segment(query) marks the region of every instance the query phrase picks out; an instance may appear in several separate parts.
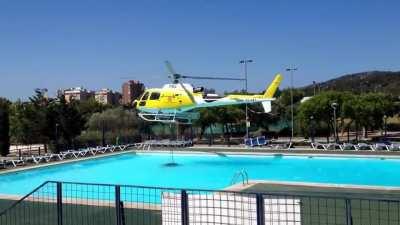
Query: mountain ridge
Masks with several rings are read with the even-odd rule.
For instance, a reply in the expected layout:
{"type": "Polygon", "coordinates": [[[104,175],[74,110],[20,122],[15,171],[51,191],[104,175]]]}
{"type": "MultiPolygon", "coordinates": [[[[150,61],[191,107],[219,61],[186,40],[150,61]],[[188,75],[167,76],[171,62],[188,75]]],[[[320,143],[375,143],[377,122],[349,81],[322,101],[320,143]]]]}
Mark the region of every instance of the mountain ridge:
{"type": "Polygon", "coordinates": [[[299,88],[299,89],[304,91],[308,95],[314,95],[314,88],[316,93],[323,91],[333,90],[334,91],[348,91],[356,93],[379,92],[396,95],[400,95],[400,71],[367,71],[363,72],[348,74],[332,79],[322,82],[316,83],[299,88]]]}

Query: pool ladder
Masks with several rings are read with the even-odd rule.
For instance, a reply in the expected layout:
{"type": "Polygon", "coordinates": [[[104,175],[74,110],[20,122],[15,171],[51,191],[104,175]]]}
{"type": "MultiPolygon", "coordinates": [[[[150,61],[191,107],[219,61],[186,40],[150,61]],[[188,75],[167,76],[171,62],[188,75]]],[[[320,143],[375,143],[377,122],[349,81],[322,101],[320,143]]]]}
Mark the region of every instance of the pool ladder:
{"type": "Polygon", "coordinates": [[[241,170],[236,172],[233,177],[231,181],[231,185],[235,184],[238,178],[241,178],[242,180],[242,184],[244,185],[249,184],[249,182],[248,173],[243,169],[241,170]]]}

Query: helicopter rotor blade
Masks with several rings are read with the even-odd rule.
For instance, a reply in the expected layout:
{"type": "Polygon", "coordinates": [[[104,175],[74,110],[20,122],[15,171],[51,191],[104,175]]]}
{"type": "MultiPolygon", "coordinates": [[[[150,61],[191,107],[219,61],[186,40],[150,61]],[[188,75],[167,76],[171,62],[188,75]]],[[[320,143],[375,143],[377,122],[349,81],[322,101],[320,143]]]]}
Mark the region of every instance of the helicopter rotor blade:
{"type": "Polygon", "coordinates": [[[171,75],[173,75],[177,74],[172,65],[167,59],[165,62],[165,64],[167,69],[170,74],[171,72],[171,75]]]}
{"type": "Polygon", "coordinates": [[[222,77],[216,77],[200,76],[189,76],[183,75],[182,78],[195,79],[200,79],[217,80],[230,80],[243,81],[246,79],[242,78],[238,78],[222,77]]]}
{"type": "Polygon", "coordinates": [[[182,87],[189,97],[191,101],[191,102],[195,104],[196,103],[194,98],[193,94],[188,91],[190,90],[186,90],[188,89],[180,82],[179,81],[179,85],[182,87]]]}

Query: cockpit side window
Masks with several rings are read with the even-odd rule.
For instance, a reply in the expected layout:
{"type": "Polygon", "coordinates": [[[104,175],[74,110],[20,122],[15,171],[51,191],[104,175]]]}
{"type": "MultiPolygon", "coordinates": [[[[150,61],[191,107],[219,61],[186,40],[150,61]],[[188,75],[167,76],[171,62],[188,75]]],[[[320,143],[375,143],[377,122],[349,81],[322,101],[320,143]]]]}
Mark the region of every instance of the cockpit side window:
{"type": "Polygon", "coordinates": [[[146,93],[142,96],[141,101],[143,101],[147,100],[148,96],[149,96],[149,92],[144,92],[146,93]]]}
{"type": "Polygon", "coordinates": [[[141,93],[140,96],[136,99],[141,100],[145,93],[143,91],[142,95],[141,93]]]}
{"type": "Polygon", "coordinates": [[[160,96],[160,93],[158,92],[152,92],[150,96],[150,100],[159,100],[160,96]]]}

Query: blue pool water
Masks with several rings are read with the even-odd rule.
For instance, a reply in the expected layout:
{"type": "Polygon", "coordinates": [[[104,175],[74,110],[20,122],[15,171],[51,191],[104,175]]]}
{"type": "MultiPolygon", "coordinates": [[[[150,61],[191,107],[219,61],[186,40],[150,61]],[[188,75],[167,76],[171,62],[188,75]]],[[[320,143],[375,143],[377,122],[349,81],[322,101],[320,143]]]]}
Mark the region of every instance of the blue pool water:
{"type": "Polygon", "coordinates": [[[361,158],[329,157],[273,156],[252,156],[228,155],[227,157],[215,155],[192,155],[179,154],[174,157],[179,166],[166,168],[165,163],[171,162],[171,156],[167,154],[128,154],[120,155],[53,166],[0,175],[0,194],[26,194],[45,181],[49,180],[92,183],[126,184],[133,185],[184,188],[207,189],[220,189],[229,186],[235,172],[242,169],[246,170],[250,179],[282,181],[307,182],[338,184],[370,185],[379,186],[400,186],[400,159],[361,158]]]}

